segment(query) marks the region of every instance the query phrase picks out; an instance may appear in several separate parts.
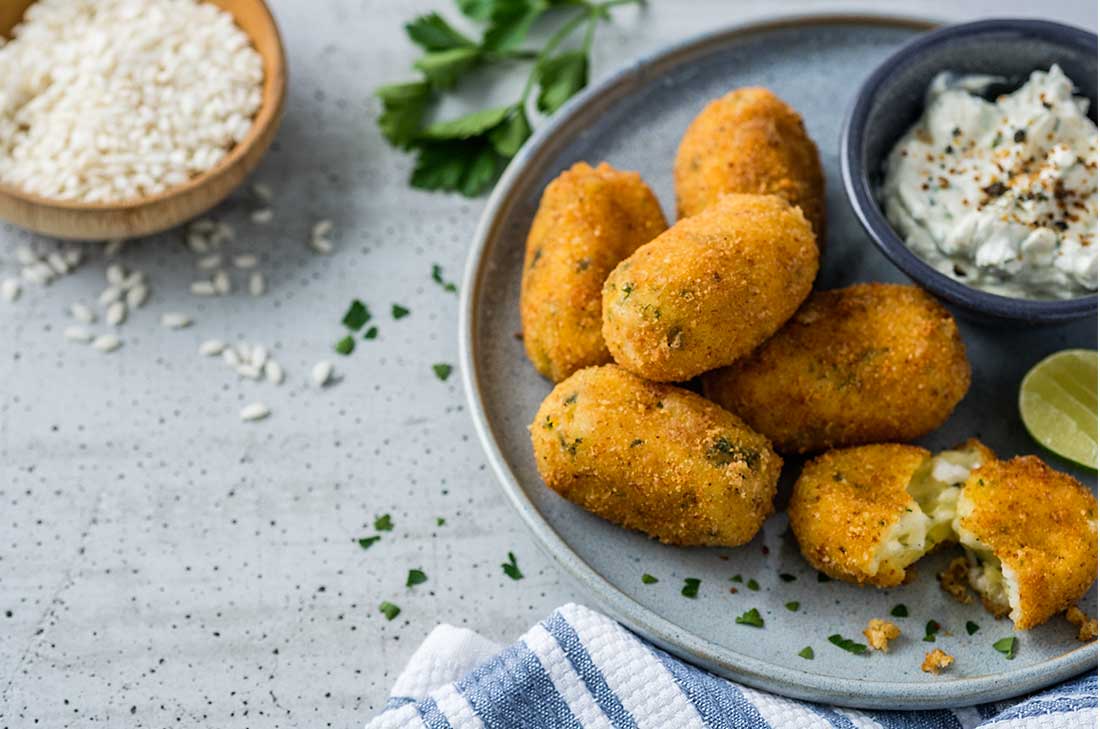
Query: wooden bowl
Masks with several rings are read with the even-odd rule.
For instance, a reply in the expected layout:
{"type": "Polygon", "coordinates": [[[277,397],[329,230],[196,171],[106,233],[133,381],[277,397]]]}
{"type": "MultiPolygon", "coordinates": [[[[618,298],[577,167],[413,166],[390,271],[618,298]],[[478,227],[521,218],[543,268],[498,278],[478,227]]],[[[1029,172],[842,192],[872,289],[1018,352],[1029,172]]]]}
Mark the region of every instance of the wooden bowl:
{"type": "MultiPolygon", "coordinates": [[[[240,28],[248,35],[263,61],[264,77],[261,104],[246,138],[234,147],[216,166],[178,186],[159,194],[115,203],[85,203],[44,198],[11,186],[0,184],[0,218],[37,233],[59,238],[82,240],[129,238],[160,232],[200,215],[220,202],[255,168],[273,140],[281,119],[286,95],[286,66],[281,38],[271,13],[263,0],[207,0],[232,14],[240,28]]],[[[33,0],[0,0],[0,35],[8,36],[33,0]]]]}

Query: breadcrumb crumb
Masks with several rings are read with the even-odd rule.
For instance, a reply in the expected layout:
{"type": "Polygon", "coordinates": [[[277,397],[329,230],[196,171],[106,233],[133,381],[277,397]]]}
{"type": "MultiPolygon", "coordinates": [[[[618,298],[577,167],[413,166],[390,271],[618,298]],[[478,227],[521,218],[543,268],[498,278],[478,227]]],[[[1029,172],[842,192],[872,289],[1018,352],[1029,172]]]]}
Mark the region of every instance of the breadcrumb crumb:
{"type": "Polygon", "coordinates": [[[1076,605],[1066,609],[1065,616],[1068,621],[1079,629],[1077,639],[1082,642],[1090,642],[1096,640],[1098,635],[1098,624],[1095,618],[1091,619],[1082,611],[1076,605]]]}
{"type": "Polygon", "coordinates": [[[888,652],[889,645],[889,641],[895,639],[901,635],[900,629],[893,623],[887,620],[871,619],[868,623],[863,633],[871,647],[876,650],[888,652]]]}
{"type": "Polygon", "coordinates": [[[969,566],[966,557],[956,557],[949,564],[945,570],[938,575],[941,588],[958,602],[969,605],[972,601],[972,597],[968,588],[968,574],[969,566]]]}
{"type": "Polygon", "coordinates": [[[926,654],[925,658],[921,666],[922,671],[938,675],[942,671],[954,663],[954,658],[950,655],[938,648],[926,654]]]}

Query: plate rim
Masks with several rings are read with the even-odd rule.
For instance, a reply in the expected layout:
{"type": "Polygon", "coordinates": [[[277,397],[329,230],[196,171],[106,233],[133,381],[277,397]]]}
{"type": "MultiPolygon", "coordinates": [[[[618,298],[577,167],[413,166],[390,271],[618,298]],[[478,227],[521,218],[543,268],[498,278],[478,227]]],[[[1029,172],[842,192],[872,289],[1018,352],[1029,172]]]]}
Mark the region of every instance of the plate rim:
{"type": "Polygon", "coordinates": [[[866,23],[928,30],[947,22],[937,17],[889,13],[801,13],[765,15],[693,36],[662,47],[621,66],[573,98],[535,133],[504,171],[489,198],[476,227],[463,274],[458,325],[458,349],[462,383],[478,439],[498,483],[533,535],[540,549],[569,574],[606,614],[661,648],[697,666],[747,686],[793,698],[855,708],[876,709],[940,709],[966,706],[1016,697],[1082,673],[1097,664],[1095,644],[1086,644],[1053,659],[1014,672],[955,679],[945,682],[870,681],[832,676],[788,668],[720,646],[679,626],[629,597],[583,560],[553,528],[526,495],[497,443],[482,400],[476,346],[478,305],[488,245],[497,229],[501,210],[511,202],[516,185],[541,152],[594,101],[609,102],[628,92],[648,68],[673,61],[677,56],[704,53],[707,47],[724,45],[754,34],[793,27],[866,23]]]}

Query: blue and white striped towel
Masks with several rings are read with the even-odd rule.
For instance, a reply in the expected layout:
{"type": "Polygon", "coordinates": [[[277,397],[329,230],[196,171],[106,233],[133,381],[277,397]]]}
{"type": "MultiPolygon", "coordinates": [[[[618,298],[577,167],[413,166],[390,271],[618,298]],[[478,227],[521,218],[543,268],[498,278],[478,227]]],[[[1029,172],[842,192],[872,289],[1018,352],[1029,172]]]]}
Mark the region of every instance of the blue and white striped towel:
{"type": "Polygon", "coordinates": [[[1097,726],[1097,676],[1087,675],[1017,701],[964,709],[916,712],[862,711],[837,708],[779,697],[726,681],[682,662],[637,637],[612,620],[583,606],[569,604],[560,608],[510,646],[503,648],[468,630],[441,624],[426,638],[396,682],[385,711],[367,725],[367,729],[853,729],[1073,729],[1097,726]]]}

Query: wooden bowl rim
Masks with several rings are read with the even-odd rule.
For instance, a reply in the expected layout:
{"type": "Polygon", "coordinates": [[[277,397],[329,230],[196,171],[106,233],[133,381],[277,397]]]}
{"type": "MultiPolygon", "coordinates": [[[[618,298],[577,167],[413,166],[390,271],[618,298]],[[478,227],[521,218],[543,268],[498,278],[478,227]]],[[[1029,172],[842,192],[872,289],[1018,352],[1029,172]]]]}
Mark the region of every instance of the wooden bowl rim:
{"type": "MultiPolygon", "coordinates": [[[[113,212],[132,211],[187,195],[211,180],[228,172],[257,143],[263,131],[278,120],[285,102],[286,86],[286,63],[284,46],[279,30],[266,0],[255,0],[262,13],[262,19],[270,28],[274,43],[274,61],[271,77],[274,89],[269,97],[265,94],[260,107],[245,138],[231,148],[230,152],[213,167],[182,184],[154,195],[115,202],[89,203],[54,199],[28,192],[16,186],[0,183],[0,194],[45,208],[81,212],[113,212]]],[[[253,47],[260,54],[254,38],[250,37],[253,47]]],[[[268,78],[265,74],[264,85],[268,84],[268,78]]]]}

